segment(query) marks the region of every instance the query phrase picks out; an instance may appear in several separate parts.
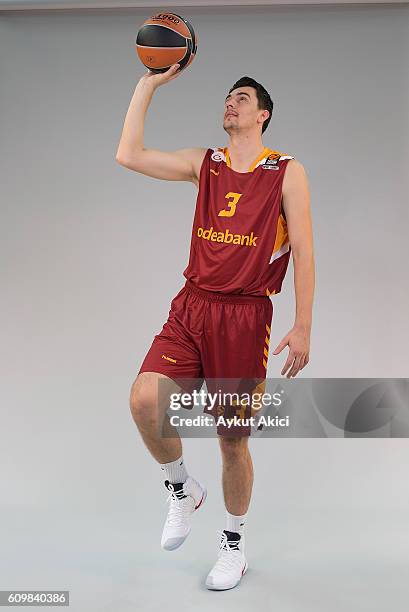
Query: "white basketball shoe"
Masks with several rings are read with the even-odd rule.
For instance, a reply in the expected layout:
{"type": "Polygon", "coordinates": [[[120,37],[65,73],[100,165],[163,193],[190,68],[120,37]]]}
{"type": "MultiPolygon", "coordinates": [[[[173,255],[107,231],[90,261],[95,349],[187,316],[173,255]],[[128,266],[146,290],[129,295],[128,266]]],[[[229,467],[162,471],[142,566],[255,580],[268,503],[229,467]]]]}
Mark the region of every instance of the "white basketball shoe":
{"type": "Polygon", "coordinates": [[[206,581],[206,588],[213,590],[224,590],[233,588],[237,585],[248,568],[248,564],[244,555],[244,536],[240,537],[237,533],[226,531],[219,532],[220,538],[220,547],[218,556],[218,560],[208,575],[206,581]]]}
{"type": "Polygon", "coordinates": [[[166,480],[165,485],[170,492],[166,501],[170,501],[169,509],[163,530],[161,542],[162,548],[169,551],[174,550],[181,546],[189,534],[191,529],[190,522],[191,515],[204,503],[207,495],[207,490],[194,479],[190,475],[184,483],[177,483],[173,484],[166,480]]]}

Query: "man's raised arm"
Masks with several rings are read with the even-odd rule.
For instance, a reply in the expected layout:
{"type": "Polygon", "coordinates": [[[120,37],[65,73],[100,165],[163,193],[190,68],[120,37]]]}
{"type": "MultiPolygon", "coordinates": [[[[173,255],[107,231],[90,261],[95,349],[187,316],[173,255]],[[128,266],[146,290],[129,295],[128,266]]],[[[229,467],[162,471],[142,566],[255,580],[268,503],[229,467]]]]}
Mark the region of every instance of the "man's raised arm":
{"type": "Polygon", "coordinates": [[[119,164],[137,172],[156,178],[165,180],[184,181],[192,182],[197,185],[199,177],[200,168],[206,149],[200,148],[189,148],[181,149],[171,152],[167,152],[154,149],[148,149],[144,147],[144,123],[146,113],[154,92],[157,87],[175,78],[180,74],[178,70],[179,64],[175,64],[164,73],[155,74],[149,71],[142,76],[136,87],[126,115],[121,137],[116,155],[116,160],[119,164]]]}

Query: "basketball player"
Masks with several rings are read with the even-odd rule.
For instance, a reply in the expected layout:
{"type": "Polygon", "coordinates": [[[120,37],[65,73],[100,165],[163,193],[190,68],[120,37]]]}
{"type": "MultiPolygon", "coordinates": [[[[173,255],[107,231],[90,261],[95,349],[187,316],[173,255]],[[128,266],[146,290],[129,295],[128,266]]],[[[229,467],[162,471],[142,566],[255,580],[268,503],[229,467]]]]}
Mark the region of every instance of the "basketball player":
{"type": "MultiPolygon", "coordinates": [[[[289,353],[281,373],[288,378],[296,376],[308,363],[314,287],[314,263],[309,194],[305,169],[293,156],[275,151],[262,144],[262,136],[270,121],[274,104],[264,87],[249,77],[243,77],[232,86],[224,102],[223,127],[229,136],[228,147],[188,148],[167,152],[144,147],[144,125],[145,115],[155,89],[180,75],[179,65],[175,64],[163,74],[146,73],[138,82],[126,116],[116,158],[121,165],[140,173],[163,180],[192,182],[198,189],[189,262],[184,272],[185,284],[172,300],[168,318],[160,333],[156,335],[132,386],[130,402],[132,415],[148,450],[160,465],[169,494],[170,507],[162,535],[162,548],[174,551],[184,542],[190,531],[190,517],[203,503],[206,497],[206,488],[188,474],[178,433],[165,413],[170,403],[160,405],[158,398],[159,379],[165,379],[173,392],[184,387],[181,379],[196,380],[200,389],[203,379],[231,379],[239,377],[262,382],[266,376],[270,329],[273,309],[270,295],[280,292],[291,251],[293,256],[296,309],[294,325],[272,353],[278,356],[288,345],[289,353]],[[160,422],[172,436],[160,435],[160,422]]],[[[206,587],[218,590],[230,589],[238,584],[247,567],[244,551],[244,528],[253,485],[253,468],[248,446],[249,430],[242,429],[239,436],[221,425],[217,430],[223,465],[222,480],[226,510],[225,530],[221,531],[218,560],[206,578],[206,587]]],[[[203,112],[198,103],[196,113],[203,112]]]]}

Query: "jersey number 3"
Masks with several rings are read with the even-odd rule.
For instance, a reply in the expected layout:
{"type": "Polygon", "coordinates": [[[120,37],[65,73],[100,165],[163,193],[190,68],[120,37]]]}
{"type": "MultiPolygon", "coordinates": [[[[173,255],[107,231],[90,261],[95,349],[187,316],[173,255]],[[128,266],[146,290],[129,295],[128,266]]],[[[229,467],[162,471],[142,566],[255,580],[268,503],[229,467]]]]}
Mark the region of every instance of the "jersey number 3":
{"type": "Polygon", "coordinates": [[[218,216],[229,217],[231,217],[235,214],[236,210],[236,205],[242,195],[242,194],[237,193],[233,192],[228,192],[225,196],[226,199],[229,199],[227,203],[229,208],[227,209],[222,209],[218,214],[218,216]]]}

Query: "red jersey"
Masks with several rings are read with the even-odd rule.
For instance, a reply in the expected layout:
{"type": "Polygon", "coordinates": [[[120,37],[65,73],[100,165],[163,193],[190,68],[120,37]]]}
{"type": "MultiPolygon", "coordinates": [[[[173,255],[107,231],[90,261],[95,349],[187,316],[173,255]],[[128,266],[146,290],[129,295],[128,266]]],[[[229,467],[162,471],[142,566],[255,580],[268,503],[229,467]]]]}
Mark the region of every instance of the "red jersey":
{"type": "Polygon", "coordinates": [[[182,275],[202,289],[224,293],[256,295],[269,295],[279,293],[288,265],[291,250],[285,217],[281,205],[283,179],[287,162],[295,157],[266,148],[253,163],[248,172],[243,173],[232,170],[227,147],[208,148],[202,163],[191,240],[189,262],[182,275]]]}

